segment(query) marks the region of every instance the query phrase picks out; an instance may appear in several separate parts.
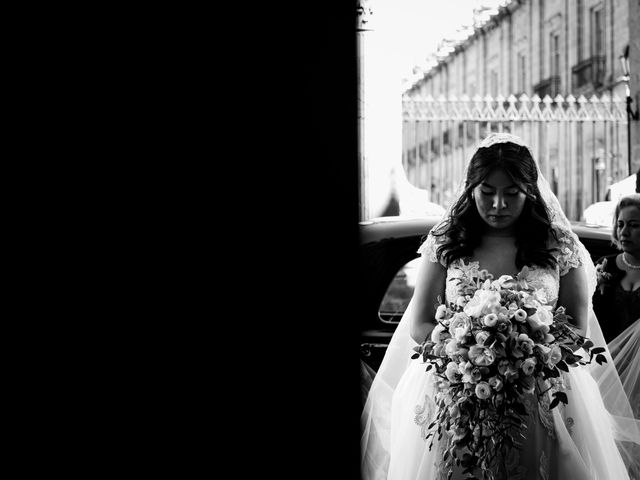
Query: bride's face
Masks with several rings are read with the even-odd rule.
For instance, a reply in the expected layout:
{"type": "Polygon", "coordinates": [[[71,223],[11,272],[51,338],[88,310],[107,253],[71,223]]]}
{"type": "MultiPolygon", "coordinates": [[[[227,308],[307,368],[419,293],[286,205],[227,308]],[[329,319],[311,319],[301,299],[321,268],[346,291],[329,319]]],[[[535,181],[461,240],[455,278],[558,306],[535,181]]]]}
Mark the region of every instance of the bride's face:
{"type": "Polygon", "coordinates": [[[499,168],[490,173],[482,182],[473,189],[473,196],[478,212],[493,234],[510,235],[522,211],[527,197],[503,169],[499,168]]]}

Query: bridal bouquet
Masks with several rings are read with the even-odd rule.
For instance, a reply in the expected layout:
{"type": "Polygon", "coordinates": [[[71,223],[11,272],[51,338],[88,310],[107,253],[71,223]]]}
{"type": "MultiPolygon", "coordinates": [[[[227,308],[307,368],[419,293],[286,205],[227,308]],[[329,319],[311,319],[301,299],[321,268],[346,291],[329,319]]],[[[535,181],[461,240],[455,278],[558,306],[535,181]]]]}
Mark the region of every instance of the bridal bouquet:
{"type": "Polygon", "coordinates": [[[421,358],[427,365],[427,371],[433,369],[437,379],[436,418],[426,429],[426,440],[431,436],[430,450],[435,437],[446,436],[444,459],[446,468],[451,471],[453,464],[461,465],[471,479],[480,473],[484,479],[492,479],[497,459],[505,457],[509,448],[520,448],[525,437],[528,412],[524,404],[525,395],[535,393],[537,384],[539,402],[544,394],[551,395],[550,409],[569,402],[566,393],[558,389],[549,393],[561,372],[573,367],[588,364],[594,359],[599,364],[606,361],[601,347],[594,348],[591,341],[575,332],[563,307],[553,308],[548,303],[544,291],[535,289],[527,283],[528,266],[516,277],[504,275],[496,279],[485,270],[469,269],[458,279],[459,296],[455,304],[439,304],[436,314],[437,324],[427,340],[415,348],[413,359],[421,358]],[[585,357],[577,353],[581,348],[585,357]]]}

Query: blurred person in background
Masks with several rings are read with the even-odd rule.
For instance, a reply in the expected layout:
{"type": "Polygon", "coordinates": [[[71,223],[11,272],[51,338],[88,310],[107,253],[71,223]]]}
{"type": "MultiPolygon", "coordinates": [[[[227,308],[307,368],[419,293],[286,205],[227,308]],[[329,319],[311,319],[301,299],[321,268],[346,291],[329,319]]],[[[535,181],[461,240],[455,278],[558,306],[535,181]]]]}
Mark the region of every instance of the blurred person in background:
{"type": "Polygon", "coordinates": [[[615,208],[612,241],[621,252],[599,258],[596,267],[598,285],[593,296],[593,306],[616,367],[637,419],[640,417],[640,394],[638,384],[638,378],[640,374],[640,349],[638,344],[640,337],[640,192],[621,197],[615,208]]]}

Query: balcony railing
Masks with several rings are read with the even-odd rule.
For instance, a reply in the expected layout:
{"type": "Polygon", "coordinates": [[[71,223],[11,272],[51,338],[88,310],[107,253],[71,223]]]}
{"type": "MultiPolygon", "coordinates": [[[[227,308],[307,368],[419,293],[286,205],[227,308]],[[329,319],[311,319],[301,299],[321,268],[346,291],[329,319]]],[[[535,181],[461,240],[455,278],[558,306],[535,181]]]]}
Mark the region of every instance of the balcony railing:
{"type": "Polygon", "coordinates": [[[605,57],[601,56],[595,56],[582,61],[573,67],[572,68],[572,82],[573,90],[576,91],[586,88],[591,88],[596,89],[604,85],[605,73],[605,57]]]}

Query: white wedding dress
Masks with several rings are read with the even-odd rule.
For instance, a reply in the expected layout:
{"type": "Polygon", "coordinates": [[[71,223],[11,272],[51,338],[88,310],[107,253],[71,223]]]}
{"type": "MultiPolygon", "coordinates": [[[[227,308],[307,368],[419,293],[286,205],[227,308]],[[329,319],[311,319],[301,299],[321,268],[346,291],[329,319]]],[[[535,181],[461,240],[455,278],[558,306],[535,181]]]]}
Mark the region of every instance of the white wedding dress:
{"type": "MultiPolygon", "coordinates": [[[[568,405],[560,404],[552,410],[548,409],[551,391],[544,395],[541,404],[537,400],[538,389],[524,400],[530,413],[525,445],[522,451],[514,449],[503,461],[504,471],[497,472],[496,479],[523,480],[553,479],[572,480],[622,480],[630,478],[627,466],[635,461],[627,451],[621,452],[618,447],[620,438],[637,439],[640,434],[637,422],[634,426],[624,419],[617,428],[615,419],[606,409],[597,379],[602,375],[596,371],[610,369],[610,365],[600,366],[594,361],[590,366],[570,367],[569,372],[562,375],[568,397],[568,405]]],[[[406,347],[417,345],[409,336],[407,321],[400,323],[391,341],[380,371],[404,372],[399,377],[385,374],[375,379],[371,388],[377,398],[386,398],[391,403],[380,402],[376,405],[370,404],[372,396],[368,399],[363,417],[363,447],[362,478],[368,480],[443,480],[448,477],[443,460],[444,437],[429,450],[429,440],[424,440],[427,426],[433,421],[436,410],[434,376],[419,359],[411,360],[412,350],[406,347]],[[396,348],[406,348],[404,355],[397,355],[396,348]],[[391,368],[385,362],[400,363],[391,368]]],[[[576,265],[579,255],[565,245],[556,269],[532,268],[525,267],[519,274],[535,287],[544,289],[548,299],[557,300],[560,276],[576,265]]],[[[447,268],[446,302],[456,302],[457,291],[454,280],[465,270],[480,268],[477,262],[466,263],[459,259],[447,268]]],[[[420,248],[424,261],[436,261],[433,237],[420,248]]],[[[604,345],[601,332],[594,332],[588,329],[587,336],[593,339],[596,346],[604,345]]],[[[465,478],[460,467],[455,467],[452,479],[465,478]]],[[[411,303],[405,313],[405,318],[411,316],[411,303]]],[[[628,413],[628,404],[619,410],[628,413]]]]}

